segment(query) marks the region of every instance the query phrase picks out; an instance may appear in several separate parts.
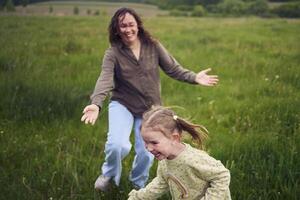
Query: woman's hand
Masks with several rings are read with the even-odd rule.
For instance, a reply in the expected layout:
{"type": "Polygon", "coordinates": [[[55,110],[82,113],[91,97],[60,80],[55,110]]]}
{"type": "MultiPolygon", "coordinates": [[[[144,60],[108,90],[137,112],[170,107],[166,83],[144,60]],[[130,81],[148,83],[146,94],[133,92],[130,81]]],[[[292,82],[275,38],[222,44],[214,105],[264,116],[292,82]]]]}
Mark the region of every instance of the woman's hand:
{"type": "Polygon", "coordinates": [[[81,119],[82,123],[84,120],[85,124],[92,123],[90,124],[94,125],[96,120],[97,120],[99,112],[99,107],[97,105],[93,104],[86,106],[83,111],[83,115],[81,119]]]}
{"type": "Polygon", "coordinates": [[[211,68],[210,68],[203,70],[199,72],[196,76],[195,81],[199,84],[206,86],[214,86],[218,83],[219,79],[218,81],[218,76],[216,75],[210,75],[206,74],[210,71],[211,71],[211,68]]]}

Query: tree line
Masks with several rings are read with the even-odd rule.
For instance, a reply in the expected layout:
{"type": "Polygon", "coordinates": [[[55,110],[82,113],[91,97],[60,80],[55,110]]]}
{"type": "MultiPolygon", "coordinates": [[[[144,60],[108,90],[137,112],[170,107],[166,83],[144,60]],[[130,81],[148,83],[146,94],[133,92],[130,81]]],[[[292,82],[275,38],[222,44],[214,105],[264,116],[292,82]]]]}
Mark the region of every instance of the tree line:
{"type": "MultiPolygon", "coordinates": [[[[273,17],[280,16],[278,17],[300,18],[300,0],[118,0],[120,1],[112,0],[94,0],[92,1],[105,2],[122,2],[143,3],[155,5],[162,9],[166,10],[170,10],[170,15],[177,16],[202,16],[209,15],[234,16],[255,15],[263,17],[273,17]],[[278,3],[274,6],[269,6],[273,3],[278,3]]],[[[31,3],[44,2],[48,0],[2,0],[1,2],[0,9],[3,10],[14,11],[14,5],[21,5],[26,6],[31,3]]]]}

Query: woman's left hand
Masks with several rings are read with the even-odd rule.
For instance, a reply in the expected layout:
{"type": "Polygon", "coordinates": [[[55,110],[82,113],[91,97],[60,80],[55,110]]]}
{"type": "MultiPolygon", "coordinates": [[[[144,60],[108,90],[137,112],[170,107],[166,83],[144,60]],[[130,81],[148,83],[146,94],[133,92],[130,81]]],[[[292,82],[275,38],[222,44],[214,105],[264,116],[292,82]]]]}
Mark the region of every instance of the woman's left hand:
{"type": "Polygon", "coordinates": [[[215,86],[218,82],[219,80],[217,75],[210,75],[206,74],[210,71],[211,71],[211,68],[210,68],[203,70],[199,72],[196,76],[195,80],[198,84],[206,86],[215,86]]]}

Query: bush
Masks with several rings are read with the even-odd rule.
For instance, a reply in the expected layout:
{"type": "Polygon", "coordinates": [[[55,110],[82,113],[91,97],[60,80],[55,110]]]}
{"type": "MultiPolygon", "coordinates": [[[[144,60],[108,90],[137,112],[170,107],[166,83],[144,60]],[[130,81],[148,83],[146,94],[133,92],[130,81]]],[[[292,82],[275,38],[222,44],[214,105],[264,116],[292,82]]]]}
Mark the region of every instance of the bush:
{"type": "Polygon", "coordinates": [[[76,15],[80,14],[79,13],[79,9],[76,5],[73,10],[73,13],[76,15]]]}
{"type": "Polygon", "coordinates": [[[0,1],[0,11],[4,10],[6,2],[4,1],[0,1]]]}
{"type": "Polygon", "coordinates": [[[5,5],[6,10],[10,12],[15,11],[15,6],[13,1],[11,0],[7,0],[6,4],[5,5]]]}
{"type": "Polygon", "coordinates": [[[21,0],[21,3],[23,7],[25,7],[29,4],[29,0],[21,0]]]}
{"type": "Polygon", "coordinates": [[[175,9],[174,9],[170,11],[169,15],[174,16],[188,16],[188,13],[186,12],[175,9]]]}
{"type": "Polygon", "coordinates": [[[205,9],[202,7],[204,6],[198,5],[196,7],[195,5],[193,12],[192,10],[191,16],[200,17],[204,16],[206,13],[205,9]]]}
{"type": "Polygon", "coordinates": [[[157,3],[159,8],[163,10],[167,10],[172,8],[171,7],[170,4],[169,6],[167,2],[163,1],[158,1],[157,3]]]}
{"type": "Polygon", "coordinates": [[[94,15],[100,15],[100,11],[98,10],[97,9],[94,13],[94,15]]]}
{"type": "Polygon", "coordinates": [[[208,12],[212,13],[216,13],[220,12],[219,9],[218,5],[209,5],[205,7],[208,12]]]}
{"type": "Polygon", "coordinates": [[[223,2],[217,5],[217,12],[224,13],[222,14],[236,15],[240,15],[244,14],[247,8],[245,3],[239,0],[224,0],[223,2]]]}
{"type": "Polygon", "coordinates": [[[268,4],[266,0],[256,0],[252,2],[248,5],[247,9],[247,13],[250,14],[252,14],[262,16],[266,14],[267,12],[268,14],[268,4]]]}
{"type": "Polygon", "coordinates": [[[53,13],[53,6],[49,6],[49,13],[53,13]]]}
{"type": "Polygon", "coordinates": [[[290,3],[284,4],[275,8],[271,10],[272,13],[277,15],[281,17],[294,18],[299,18],[300,16],[300,2],[295,2],[297,3],[290,3]]]}
{"type": "Polygon", "coordinates": [[[184,11],[192,11],[193,9],[193,7],[188,5],[180,5],[176,7],[177,10],[184,11]]]}
{"type": "Polygon", "coordinates": [[[87,9],[87,15],[90,15],[91,14],[91,10],[89,9],[87,9]]]}
{"type": "Polygon", "coordinates": [[[102,13],[102,16],[106,16],[107,15],[107,11],[105,10],[104,10],[100,13],[102,13]]]}
{"type": "Polygon", "coordinates": [[[196,0],[197,4],[201,4],[201,5],[205,7],[203,8],[207,9],[208,6],[216,5],[222,2],[224,0],[197,0],[197,2],[196,0]]]}

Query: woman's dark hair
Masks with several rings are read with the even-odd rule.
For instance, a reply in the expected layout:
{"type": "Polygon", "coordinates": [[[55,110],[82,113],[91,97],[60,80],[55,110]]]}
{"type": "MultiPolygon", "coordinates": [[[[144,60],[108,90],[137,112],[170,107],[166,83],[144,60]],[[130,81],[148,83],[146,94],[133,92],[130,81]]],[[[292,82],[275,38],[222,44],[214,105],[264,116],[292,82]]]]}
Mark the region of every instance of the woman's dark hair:
{"type": "Polygon", "coordinates": [[[152,37],[149,32],[144,29],[142,20],[141,19],[139,16],[133,9],[129,8],[121,8],[117,10],[112,18],[108,28],[109,34],[109,40],[111,45],[118,44],[123,44],[122,40],[119,34],[119,19],[125,16],[126,13],[128,13],[134,17],[137,23],[138,29],[138,36],[141,41],[149,44],[154,42],[153,38],[152,37]]]}

